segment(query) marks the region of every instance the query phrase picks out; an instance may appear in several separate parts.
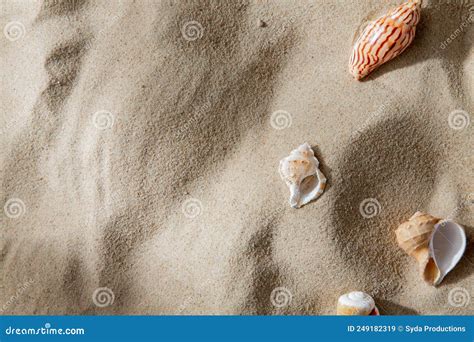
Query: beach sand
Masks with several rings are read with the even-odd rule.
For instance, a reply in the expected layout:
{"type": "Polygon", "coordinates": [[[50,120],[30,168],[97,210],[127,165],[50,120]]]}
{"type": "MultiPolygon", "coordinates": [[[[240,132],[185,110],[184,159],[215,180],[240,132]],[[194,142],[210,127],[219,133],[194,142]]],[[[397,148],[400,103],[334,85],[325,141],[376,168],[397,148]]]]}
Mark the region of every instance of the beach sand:
{"type": "Polygon", "coordinates": [[[0,27],[9,27],[1,37],[0,150],[1,174],[0,307],[3,314],[276,314],[320,315],[335,314],[337,298],[345,292],[360,290],[372,294],[382,314],[474,314],[474,204],[473,130],[474,108],[474,3],[467,1],[424,1],[421,20],[414,43],[400,56],[358,83],[347,70],[354,36],[368,20],[401,3],[397,0],[335,1],[166,1],[7,0],[0,3],[0,27]],[[414,261],[397,246],[394,229],[418,210],[455,220],[465,227],[469,242],[463,259],[437,289],[423,283],[414,261]],[[289,191],[277,172],[279,161],[304,141],[312,146],[329,183],[322,197],[298,210],[288,206],[289,191]],[[375,215],[362,215],[361,202],[374,204],[375,215]]]}

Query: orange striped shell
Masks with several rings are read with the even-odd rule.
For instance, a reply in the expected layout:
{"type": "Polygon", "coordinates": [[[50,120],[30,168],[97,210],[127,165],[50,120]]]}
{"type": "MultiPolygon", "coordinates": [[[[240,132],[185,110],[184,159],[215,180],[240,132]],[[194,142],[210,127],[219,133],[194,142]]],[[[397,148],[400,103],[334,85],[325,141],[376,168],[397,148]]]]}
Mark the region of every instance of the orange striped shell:
{"type": "Polygon", "coordinates": [[[420,20],[421,10],[421,0],[411,0],[406,3],[392,10],[387,14],[370,23],[365,29],[354,45],[353,51],[350,60],[349,66],[351,74],[358,80],[363,78],[372,72],[376,68],[401,54],[412,42],[415,36],[416,26],[420,20]]]}

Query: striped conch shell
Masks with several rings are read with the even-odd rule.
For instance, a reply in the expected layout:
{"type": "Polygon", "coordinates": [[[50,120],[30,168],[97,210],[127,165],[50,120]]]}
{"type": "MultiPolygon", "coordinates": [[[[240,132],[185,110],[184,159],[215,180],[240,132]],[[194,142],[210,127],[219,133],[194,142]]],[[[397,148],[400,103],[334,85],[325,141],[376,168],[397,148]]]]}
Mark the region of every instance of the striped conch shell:
{"type": "Polygon", "coordinates": [[[375,305],[374,299],[366,293],[359,291],[355,291],[343,295],[338,299],[337,308],[337,315],[380,315],[378,310],[375,305]]]}
{"type": "Polygon", "coordinates": [[[401,54],[412,42],[415,36],[416,26],[420,20],[421,10],[421,0],[411,0],[396,8],[395,8],[385,15],[368,24],[354,46],[349,65],[350,73],[358,80],[362,79],[378,67],[401,54]]]}
{"type": "Polygon", "coordinates": [[[424,281],[433,286],[439,285],[444,278],[456,265],[460,260],[466,248],[466,238],[464,230],[461,226],[454,222],[449,220],[442,220],[425,213],[420,212],[416,212],[408,221],[401,224],[395,232],[399,246],[408,254],[416,259],[418,263],[420,273],[424,281]]]}
{"type": "Polygon", "coordinates": [[[326,178],[319,169],[319,163],[315,156],[313,151],[308,143],[304,143],[296,149],[291,152],[289,156],[280,161],[279,170],[281,178],[285,181],[290,191],[290,205],[294,208],[298,208],[319,197],[324,191],[326,183],[326,178]]]}

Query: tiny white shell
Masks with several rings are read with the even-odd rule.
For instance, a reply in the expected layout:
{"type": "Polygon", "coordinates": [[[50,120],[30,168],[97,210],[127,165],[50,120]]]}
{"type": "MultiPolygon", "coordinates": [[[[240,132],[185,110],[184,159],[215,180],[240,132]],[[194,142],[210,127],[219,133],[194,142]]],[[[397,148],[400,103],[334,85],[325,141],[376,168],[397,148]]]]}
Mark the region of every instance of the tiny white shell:
{"type": "Polygon", "coordinates": [[[319,163],[315,156],[313,151],[308,143],[304,143],[291,152],[289,156],[281,160],[279,168],[280,175],[290,189],[290,205],[294,208],[298,208],[319,197],[324,191],[326,183],[326,179],[322,172],[318,169],[319,163]]]}
{"type": "Polygon", "coordinates": [[[462,257],[466,248],[466,236],[463,227],[453,221],[447,220],[443,220],[436,224],[429,243],[430,254],[439,270],[439,276],[435,281],[434,285],[440,284],[446,275],[455,267],[462,257]]]}
{"type": "Polygon", "coordinates": [[[380,315],[375,305],[375,301],[371,296],[364,292],[358,291],[352,291],[354,292],[347,293],[339,297],[338,301],[337,310],[337,315],[380,315]]]}

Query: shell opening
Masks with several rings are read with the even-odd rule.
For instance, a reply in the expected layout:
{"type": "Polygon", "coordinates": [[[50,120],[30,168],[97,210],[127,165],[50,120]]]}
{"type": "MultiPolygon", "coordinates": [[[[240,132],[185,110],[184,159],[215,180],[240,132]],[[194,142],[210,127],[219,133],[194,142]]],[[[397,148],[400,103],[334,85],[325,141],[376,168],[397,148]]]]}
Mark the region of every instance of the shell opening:
{"type": "Polygon", "coordinates": [[[298,208],[318,198],[323,193],[326,182],[326,178],[318,168],[319,162],[315,156],[313,151],[308,143],[304,143],[292,151],[289,156],[280,161],[279,172],[281,177],[287,185],[290,191],[290,195],[289,202],[291,207],[298,208]]]}
{"type": "Polygon", "coordinates": [[[439,277],[440,277],[440,271],[436,264],[434,259],[430,257],[424,268],[423,273],[423,279],[430,284],[435,285],[437,285],[439,277]]]}

